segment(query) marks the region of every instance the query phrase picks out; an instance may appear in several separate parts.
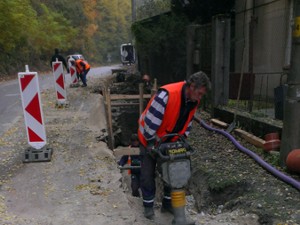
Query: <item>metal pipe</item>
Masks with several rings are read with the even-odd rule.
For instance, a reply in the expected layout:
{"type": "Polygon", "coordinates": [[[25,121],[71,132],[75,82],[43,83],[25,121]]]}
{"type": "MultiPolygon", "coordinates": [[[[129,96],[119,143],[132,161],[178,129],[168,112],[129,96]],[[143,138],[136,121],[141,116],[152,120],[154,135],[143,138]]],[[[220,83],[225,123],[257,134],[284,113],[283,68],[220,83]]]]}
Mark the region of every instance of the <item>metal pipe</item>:
{"type": "Polygon", "coordinates": [[[142,167],[140,166],[118,166],[118,169],[123,170],[139,169],[142,167]]]}
{"type": "Polygon", "coordinates": [[[287,94],[284,104],[284,113],[282,134],[280,154],[280,162],[284,167],[287,156],[294,149],[300,148],[300,141],[299,137],[300,127],[299,113],[300,109],[300,66],[299,62],[300,58],[300,0],[294,0],[294,23],[292,37],[292,44],[291,67],[289,75],[288,73],[287,83],[288,87],[287,94]]]}
{"type": "Polygon", "coordinates": [[[292,33],[293,15],[293,6],[294,0],[289,0],[289,12],[287,28],[286,46],[285,53],[285,60],[284,67],[290,67],[291,58],[292,40],[292,33]]]}

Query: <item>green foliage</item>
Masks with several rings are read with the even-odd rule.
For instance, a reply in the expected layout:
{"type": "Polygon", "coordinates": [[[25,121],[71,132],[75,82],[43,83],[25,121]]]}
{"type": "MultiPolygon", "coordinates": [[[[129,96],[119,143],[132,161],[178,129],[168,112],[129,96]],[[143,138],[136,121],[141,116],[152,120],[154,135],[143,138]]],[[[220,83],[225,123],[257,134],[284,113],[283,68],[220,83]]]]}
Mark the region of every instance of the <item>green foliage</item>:
{"type": "Polygon", "coordinates": [[[54,52],[55,47],[59,49],[64,56],[75,53],[81,53],[88,59],[90,63],[102,63],[106,61],[106,57],[108,53],[112,56],[114,61],[119,61],[119,47],[121,44],[129,41],[129,36],[131,17],[131,1],[109,0],[79,0],[75,1],[71,0],[0,0],[0,28],[2,32],[0,38],[0,60],[4,63],[0,65],[0,73],[15,73],[21,69],[23,70],[25,64],[29,64],[31,68],[43,69],[48,68],[50,58],[54,52]]]}
{"type": "Polygon", "coordinates": [[[178,14],[184,14],[188,17],[190,21],[201,24],[203,24],[211,22],[212,15],[213,16],[219,14],[225,14],[232,13],[234,8],[235,1],[233,0],[192,0],[186,1],[186,3],[184,4],[185,1],[179,0],[171,0],[172,4],[172,10],[178,14]]]}
{"type": "Polygon", "coordinates": [[[10,54],[15,47],[23,43],[30,36],[29,32],[35,29],[37,23],[35,11],[31,7],[28,0],[2,0],[0,3],[0,28],[1,32],[0,41],[0,48],[3,53],[10,54]]]}
{"type": "Polygon", "coordinates": [[[170,11],[171,7],[171,5],[170,1],[162,0],[145,0],[142,5],[138,7],[137,12],[137,20],[140,20],[154,16],[170,11]]]}
{"type": "Polygon", "coordinates": [[[34,43],[38,47],[37,51],[41,53],[48,54],[53,54],[53,46],[60,49],[67,49],[71,47],[72,39],[78,32],[78,29],[74,28],[70,26],[70,22],[59,13],[54,12],[48,9],[45,4],[41,4],[41,10],[42,8],[41,14],[39,17],[39,21],[38,25],[39,35],[34,39],[34,43]]]}
{"type": "MultiPolygon", "coordinates": [[[[187,20],[184,16],[179,16],[172,13],[167,13],[157,17],[139,22],[133,24],[132,29],[136,39],[136,46],[140,56],[140,61],[144,59],[147,61],[152,61],[155,65],[160,67],[161,73],[168,76],[169,81],[175,81],[182,80],[182,76],[185,76],[185,65],[186,51],[185,40],[187,20]]],[[[146,68],[144,72],[149,73],[146,68]]]]}

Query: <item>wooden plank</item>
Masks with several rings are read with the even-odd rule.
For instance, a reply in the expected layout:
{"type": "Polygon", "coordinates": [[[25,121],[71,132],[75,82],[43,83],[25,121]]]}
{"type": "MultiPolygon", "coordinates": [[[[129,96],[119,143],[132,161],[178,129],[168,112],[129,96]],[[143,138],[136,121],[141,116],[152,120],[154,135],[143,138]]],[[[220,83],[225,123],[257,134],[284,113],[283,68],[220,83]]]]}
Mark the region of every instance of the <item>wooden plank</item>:
{"type": "Polygon", "coordinates": [[[107,87],[105,86],[103,90],[103,95],[104,103],[106,106],[107,100],[107,87]]]}
{"type": "Polygon", "coordinates": [[[117,72],[125,72],[128,70],[124,69],[111,69],[112,74],[113,74],[117,72]]]}
{"type": "Polygon", "coordinates": [[[119,146],[119,147],[113,150],[113,153],[115,157],[119,157],[125,155],[139,155],[140,153],[140,151],[138,147],[123,147],[119,146]]]}
{"type": "Polygon", "coordinates": [[[157,80],[155,77],[153,86],[152,88],[151,91],[151,96],[155,95],[157,91],[157,80]]]}
{"type": "Polygon", "coordinates": [[[226,128],[228,127],[228,124],[224,122],[217,119],[211,119],[210,121],[214,124],[221,127],[226,128]]]}
{"type": "Polygon", "coordinates": [[[257,147],[262,148],[263,148],[263,146],[265,142],[266,141],[258,137],[256,137],[256,136],[245,131],[240,129],[236,129],[233,131],[243,138],[248,142],[252,144],[257,147]]]}
{"type": "MultiPolygon", "coordinates": [[[[112,94],[111,96],[111,100],[129,100],[134,99],[139,100],[140,96],[141,95],[120,95],[112,94]]],[[[151,97],[151,95],[150,94],[146,94],[142,96],[144,97],[142,98],[150,99],[151,97]]]]}
{"type": "Polygon", "coordinates": [[[112,108],[114,106],[132,106],[139,105],[139,103],[111,103],[112,108]]]}
{"type": "Polygon", "coordinates": [[[144,109],[142,108],[144,108],[143,105],[143,91],[144,93],[143,87],[143,83],[140,83],[139,86],[139,115],[140,115],[142,114],[144,109]]]}
{"type": "Polygon", "coordinates": [[[107,102],[106,103],[106,107],[107,105],[106,110],[107,108],[106,112],[107,116],[108,132],[109,136],[108,134],[108,145],[111,150],[113,150],[114,146],[114,138],[112,124],[112,119],[111,104],[110,93],[110,89],[108,89],[106,95],[107,102]]]}

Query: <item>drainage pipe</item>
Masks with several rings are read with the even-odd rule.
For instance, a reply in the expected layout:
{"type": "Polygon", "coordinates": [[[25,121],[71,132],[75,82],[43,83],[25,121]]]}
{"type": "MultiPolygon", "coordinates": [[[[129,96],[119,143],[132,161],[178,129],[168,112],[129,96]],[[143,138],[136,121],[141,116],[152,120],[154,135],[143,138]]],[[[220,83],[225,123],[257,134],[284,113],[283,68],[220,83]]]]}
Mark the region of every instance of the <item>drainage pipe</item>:
{"type": "Polygon", "coordinates": [[[194,116],[194,120],[206,129],[212,131],[214,131],[221,134],[226,137],[233,142],[233,143],[239,150],[248,155],[252,158],[260,165],[269,172],[276,177],[289,184],[295,188],[299,191],[300,191],[300,182],[288,176],[276,169],[266,162],[253,152],[246,148],[241,145],[234,137],[224,130],[214,128],[208,125],[202,120],[201,120],[194,116]]]}

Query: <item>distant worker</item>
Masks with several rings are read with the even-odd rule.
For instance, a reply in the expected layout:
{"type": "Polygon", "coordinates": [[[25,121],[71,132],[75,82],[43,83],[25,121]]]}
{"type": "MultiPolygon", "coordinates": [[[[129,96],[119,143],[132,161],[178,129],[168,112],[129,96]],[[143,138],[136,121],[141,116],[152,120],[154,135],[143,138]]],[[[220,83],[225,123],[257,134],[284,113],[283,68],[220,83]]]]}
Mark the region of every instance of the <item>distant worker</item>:
{"type": "Polygon", "coordinates": [[[50,63],[51,69],[52,67],[52,62],[56,62],[56,58],[58,61],[61,61],[65,67],[67,71],[67,73],[69,73],[69,69],[67,65],[66,61],[63,56],[59,54],[59,51],[56,47],[55,49],[55,53],[52,57],[50,63]]]}
{"type": "Polygon", "coordinates": [[[151,93],[152,86],[151,81],[151,79],[149,75],[148,74],[144,74],[142,77],[142,81],[144,85],[144,89],[145,93],[151,93]]]}
{"type": "MultiPolygon", "coordinates": [[[[152,97],[142,115],[140,116],[139,123],[138,135],[140,143],[140,154],[142,155],[141,170],[141,186],[144,210],[144,216],[149,219],[154,218],[154,212],[153,208],[156,190],[155,177],[155,170],[157,162],[157,155],[153,150],[156,144],[164,135],[172,133],[180,134],[187,138],[191,129],[193,117],[200,103],[200,99],[205,95],[210,84],[208,77],[204,72],[198,72],[191,75],[185,83],[185,81],[169,84],[161,87],[156,94],[152,97]]],[[[165,185],[161,211],[173,213],[173,209],[171,203],[171,188],[165,185]]],[[[165,141],[174,141],[173,139],[165,141]]]]}
{"type": "Polygon", "coordinates": [[[72,65],[76,67],[76,70],[77,74],[80,78],[83,84],[82,83],[82,87],[86,87],[87,85],[86,77],[90,69],[90,65],[84,60],[82,59],[78,59],[75,61],[73,60],[71,61],[72,65]]]}
{"type": "Polygon", "coordinates": [[[150,86],[151,84],[151,79],[149,75],[147,74],[145,74],[142,76],[142,80],[145,86],[150,86]]]}
{"type": "Polygon", "coordinates": [[[126,59],[130,65],[134,63],[134,57],[133,46],[129,46],[127,52],[128,50],[128,54],[126,58],[126,59]]]}
{"type": "MultiPolygon", "coordinates": [[[[138,168],[133,168],[135,169],[131,169],[131,184],[132,196],[136,197],[140,197],[140,191],[139,193],[140,185],[140,169],[138,168]]],[[[139,155],[130,155],[131,159],[131,164],[128,166],[140,166],[141,162],[141,156],[139,155]]],[[[139,147],[139,141],[137,135],[138,134],[132,134],[131,139],[131,143],[130,147],[139,147]]],[[[129,155],[123,155],[118,163],[120,166],[124,166],[128,161],[129,155]]]]}

